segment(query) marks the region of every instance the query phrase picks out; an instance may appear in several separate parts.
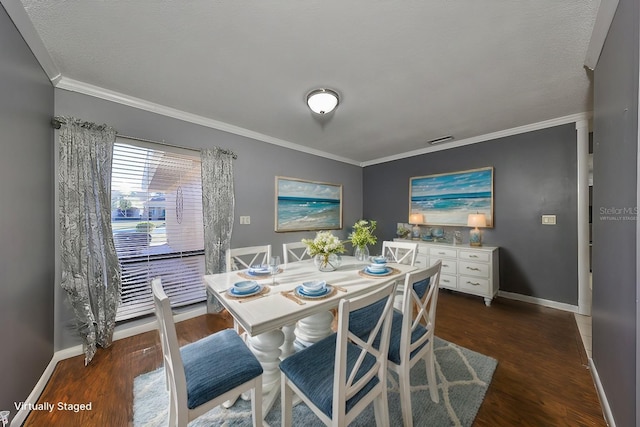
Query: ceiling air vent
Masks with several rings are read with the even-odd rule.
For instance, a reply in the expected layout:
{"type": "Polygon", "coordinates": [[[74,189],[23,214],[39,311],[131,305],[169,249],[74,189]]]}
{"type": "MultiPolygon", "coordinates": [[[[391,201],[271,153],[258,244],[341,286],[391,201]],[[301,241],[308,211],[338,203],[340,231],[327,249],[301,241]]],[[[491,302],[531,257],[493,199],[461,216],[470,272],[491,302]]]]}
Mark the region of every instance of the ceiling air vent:
{"type": "Polygon", "coordinates": [[[427,143],[431,145],[434,145],[446,142],[448,142],[454,139],[454,137],[450,135],[449,136],[445,136],[428,141],[427,143]]]}

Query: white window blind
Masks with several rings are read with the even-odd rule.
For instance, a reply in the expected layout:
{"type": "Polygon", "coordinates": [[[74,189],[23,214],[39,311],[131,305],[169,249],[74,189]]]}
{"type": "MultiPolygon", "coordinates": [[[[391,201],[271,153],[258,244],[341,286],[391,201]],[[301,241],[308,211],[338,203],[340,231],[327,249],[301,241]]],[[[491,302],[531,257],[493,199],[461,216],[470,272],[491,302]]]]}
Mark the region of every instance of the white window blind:
{"type": "Polygon", "coordinates": [[[206,300],[206,293],[202,278],[204,271],[204,249],[202,203],[201,168],[199,153],[155,144],[118,138],[114,147],[112,174],[111,205],[111,218],[115,245],[122,271],[122,297],[116,318],[117,322],[153,313],[154,308],[150,282],[153,277],[161,277],[165,291],[171,300],[173,306],[182,306],[206,300]]]}

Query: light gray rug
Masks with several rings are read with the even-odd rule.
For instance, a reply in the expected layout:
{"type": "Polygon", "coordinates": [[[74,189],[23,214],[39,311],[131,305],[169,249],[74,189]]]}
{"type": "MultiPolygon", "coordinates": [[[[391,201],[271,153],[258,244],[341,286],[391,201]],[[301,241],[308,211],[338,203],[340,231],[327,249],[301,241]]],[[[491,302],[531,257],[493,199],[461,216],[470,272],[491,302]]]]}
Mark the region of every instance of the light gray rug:
{"type": "MultiPolygon", "coordinates": [[[[446,426],[471,426],[484,397],[497,365],[496,360],[440,339],[436,337],[435,345],[436,365],[440,401],[437,405],[430,400],[424,363],[418,362],[411,371],[412,406],[414,418],[414,425],[435,427],[446,426]]],[[[165,386],[165,378],[162,368],[136,377],[134,383],[134,427],[153,427],[166,426],[168,422],[167,414],[168,396],[165,386]]],[[[251,403],[239,399],[234,406],[228,409],[218,407],[189,424],[190,427],[228,426],[251,426],[251,403]]],[[[402,426],[402,421],[397,378],[396,374],[390,374],[388,383],[390,419],[392,426],[402,426]]],[[[299,404],[293,408],[293,425],[307,427],[324,426],[305,404],[299,404]]],[[[367,427],[375,425],[372,404],[350,425],[367,427]]],[[[278,399],[265,420],[271,426],[281,426],[280,403],[278,399]]]]}

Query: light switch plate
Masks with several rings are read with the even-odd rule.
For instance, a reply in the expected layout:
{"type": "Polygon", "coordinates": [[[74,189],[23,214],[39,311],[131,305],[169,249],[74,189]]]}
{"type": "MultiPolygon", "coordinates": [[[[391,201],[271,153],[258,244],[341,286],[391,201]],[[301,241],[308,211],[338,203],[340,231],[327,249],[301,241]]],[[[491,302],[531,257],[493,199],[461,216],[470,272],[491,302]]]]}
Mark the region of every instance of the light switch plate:
{"type": "Polygon", "coordinates": [[[250,216],[240,216],[240,224],[243,225],[249,225],[250,223],[250,216]]]}
{"type": "Polygon", "coordinates": [[[542,224],[545,225],[556,225],[556,215],[542,215],[542,224]]]}

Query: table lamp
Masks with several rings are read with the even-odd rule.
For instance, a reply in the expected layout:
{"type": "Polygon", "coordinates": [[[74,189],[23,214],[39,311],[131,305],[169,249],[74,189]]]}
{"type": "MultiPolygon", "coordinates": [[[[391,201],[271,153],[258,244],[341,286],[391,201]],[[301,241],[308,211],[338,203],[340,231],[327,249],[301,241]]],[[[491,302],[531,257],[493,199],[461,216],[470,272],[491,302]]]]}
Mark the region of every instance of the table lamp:
{"type": "Polygon", "coordinates": [[[412,213],[409,217],[409,223],[413,225],[412,230],[412,238],[415,239],[420,239],[420,234],[421,230],[418,224],[423,224],[424,222],[424,215],[419,213],[412,213]]]}
{"type": "Polygon", "coordinates": [[[467,225],[470,227],[474,227],[470,232],[470,246],[482,246],[482,238],[481,231],[478,227],[487,227],[486,217],[484,213],[477,213],[475,214],[468,214],[468,220],[467,225]]]}

